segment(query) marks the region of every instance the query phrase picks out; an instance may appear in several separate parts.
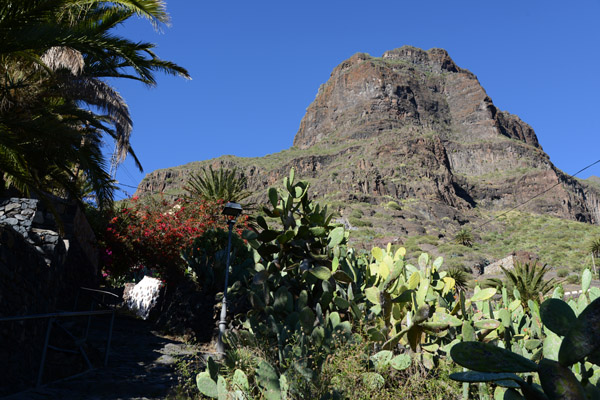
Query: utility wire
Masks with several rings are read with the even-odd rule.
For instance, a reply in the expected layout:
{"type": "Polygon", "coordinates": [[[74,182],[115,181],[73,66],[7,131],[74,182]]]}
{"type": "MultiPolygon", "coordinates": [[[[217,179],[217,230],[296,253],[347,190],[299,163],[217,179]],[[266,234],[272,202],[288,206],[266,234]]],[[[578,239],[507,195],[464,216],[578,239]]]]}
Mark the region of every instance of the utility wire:
{"type": "MultiPolygon", "coordinates": [[[[179,196],[158,191],[154,191],[149,189],[141,188],[134,186],[122,183],[118,183],[119,186],[122,186],[135,189],[140,191],[145,192],[152,194],[161,194],[165,196],[174,197],[179,197],[179,196]]],[[[125,193],[129,195],[125,190],[121,189],[118,189],[125,193]]]]}
{"type": "MultiPolygon", "coordinates": [[[[506,211],[501,213],[495,217],[485,222],[475,226],[472,230],[478,230],[484,226],[511,212],[537,198],[543,195],[561,184],[560,179],[558,182],[549,188],[539,193],[519,204],[513,207],[506,211]]],[[[573,178],[582,172],[599,163],[600,163],[600,159],[596,161],[581,169],[572,175],[567,175],[573,178]]]]}
{"type": "Polygon", "coordinates": [[[122,167],[123,171],[124,171],[126,176],[130,178],[131,180],[135,180],[135,179],[132,174],[129,170],[126,165],[123,164],[122,167]]]}
{"type": "MultiPolygon", "coordinates": [[[[123,186],[131,188],[138,189],[138,187],[122,183],[119,183],[120,186],[123,186]]],[[[142,190],[144,190],[143,188],[142,190]]]]}

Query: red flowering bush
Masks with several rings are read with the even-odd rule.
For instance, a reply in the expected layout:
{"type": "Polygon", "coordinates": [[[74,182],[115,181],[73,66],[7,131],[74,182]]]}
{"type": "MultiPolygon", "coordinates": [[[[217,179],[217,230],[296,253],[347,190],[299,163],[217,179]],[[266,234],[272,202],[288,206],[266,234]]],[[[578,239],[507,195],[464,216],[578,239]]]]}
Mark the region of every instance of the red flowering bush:
{"type": "MultiPolygon", "coordinates": [[[[157,273],[165,280],[173,280],[183,275],[184,262],[180,255],[182,250],[190,246],[196,238],[201,237],[208,229],[227,227],[226,217],[221,215],[223,201],[211,201],[180,199],[173,202],[162,200],[144,204],[136,196],[129,204],[115,211],[108,224],[101,240],[104,247],[104,271],[113,278],[131,276],[144,267],[157,273]]],[[[239,235],[247,226],[245,216],[235,226],[239,235]]]]}

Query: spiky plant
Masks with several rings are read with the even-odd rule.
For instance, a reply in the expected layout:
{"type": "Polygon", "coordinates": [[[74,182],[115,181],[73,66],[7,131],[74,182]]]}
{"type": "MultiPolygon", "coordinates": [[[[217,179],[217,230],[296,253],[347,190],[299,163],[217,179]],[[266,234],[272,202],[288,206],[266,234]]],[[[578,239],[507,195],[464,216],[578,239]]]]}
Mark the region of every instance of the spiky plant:
{"type": "Polygon", "coordinates": [[[465,292],[468,288],[468,284],[472,276],[463,269],[464,268],[458,267],[452,267],[447,269],[448,276],[455,280],[455,287],[458,292],[465,292]]]}
{"type": "Polygon", "coordinates": [[[555,278],[547,280],[543,278],[548,271],[548,266],[544,264],[541,266],[536,263],[523,263],[516,261],[513,269],[507,269],[501,266],[504,275],[503,284],[506,286],[509,293],[513,293],[515,288],[519,291],[521,302],[526,309],[529,300],[538,301],[544,296],[548,294],[560,281],[555,278]]]}
{"type": "Polygon", "coordinates": [[[596,258],[599,257],[600,253],[600,238],[595,238],[597,239],[593,239],[591,243],[589,245],[589,250],[596,258]]]}
{"type": "Polygon", "coordinates": [[[250,195],[250,192],[246,190],[247,180],[245,176],[238,173],[236,166],[232,169],[222,168],[215,170],[210,165],[209,168],[203,168],[197,173],[192,175],[188,181],[184,189],[188,191],[190,197],[195,197],[213,201],[221,200],[240,203],[250,195]]]}
{"type": "Polygon", "coordinates": [[[468,247],[472,247],[473,243],[474,240],[473,235],[469,229],[464,228],[457,232],[457,233],[454,238],[455,243],[468,247]]]}

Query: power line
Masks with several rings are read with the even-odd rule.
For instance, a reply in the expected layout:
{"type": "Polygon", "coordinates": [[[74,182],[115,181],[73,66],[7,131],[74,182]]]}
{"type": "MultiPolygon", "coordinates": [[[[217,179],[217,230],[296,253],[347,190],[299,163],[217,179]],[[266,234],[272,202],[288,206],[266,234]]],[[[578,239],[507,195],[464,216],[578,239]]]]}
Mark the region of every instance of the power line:
{"type": "MultiPolygon", "coordinates": [[[[122,183],[119,183],[120,186],[123,186],[135,189],[139,189],[138,188],[137,186],[134,186],[122,183]]],[[[141,190],[146,190],[142,188],[141,190]]]]}
{"type": "Polygon", "coordinates": [[[125,192],[126,196],[124,196],[120,194],[119,194],[115,196],[119,202],[121,200],[125,200],[131,197],[126,193],[125,192]]]}
{"type": "Polygon", "coordinates": [[[596,164],[600,163],[600,160],[598,160],[593,163],[583,168],[575,173],[576,174],[571,175],[571,177],[574,177],[580,173],[596,164]]]}
{"type": "MultiPolygon", "coordinates": [[[[180,197],[180,196],[172,194],[165,193],[161,191],[155,191],[150,189],[142,188],[122,183],[118,183],[119,186],[124,186],[130,188],[137,189],[135,190],[140,191],[152,194],[160,194],[164,196],[168,196],[174,198],[180,197]]],[[[125,193],[129,195],[127,192],[122,189],[118,189],[125,193]]]]}
{"type": "Polygon", "coordinates": [[[133,181],[135,181],[135,179],[132,174],[129,170],[125,164],[122,164],[121,166],[122,171],[124,171],[126,176],[133,181]]]}
{"type": "Polygon", "coordinates": [[[549,188],[535,195],[522,203],[515,206],[506,211],[487,221],[473,228],[475,230],[479,229],[484,226],[505,215],[506,215],[511,212],[533,200],[543,195],[553,189],[561,183],[560,181],[555,184],[549,188]]]}
{"type": "MultiPolygon", "coordinates": [[[[519,204],[500,214],[481,224],[474,227],[473,230],[479,230],[484,226],[511,212],[537,198],[543,195],[561,184],[560,179],[556,184],[539,193],[519,204]]],[[[599,163],[600,163],[600,159],[596,161],[581,169],[574,174],[569,176],[573,178],[582,172],[599,163]]]]}

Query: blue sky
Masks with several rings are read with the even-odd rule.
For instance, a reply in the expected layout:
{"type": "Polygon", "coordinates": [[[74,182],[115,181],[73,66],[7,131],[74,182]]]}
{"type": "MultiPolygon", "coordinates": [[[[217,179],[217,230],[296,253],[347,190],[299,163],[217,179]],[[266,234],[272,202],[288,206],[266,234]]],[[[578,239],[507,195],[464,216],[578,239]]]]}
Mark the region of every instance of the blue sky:
{"type": "MultiPolygon", "coordinates": [[[[516,114],[533,127],[542,146],[557,167],[571,174],[600,158],[599,115],[600,103],[600,0],[577,0],[573,2],[541,1],[394,1],[250,1],[233,0],[226,2],[166,0],[173,25],[157,34],[147,21],[137,20],[126,23],[119,33],[133,39],[156,43],[158,56],[187,68],[193,80],[158,75],[158,87],[150,89],[135,82],[114,82],[128,103],[134,120],[132,144],[146,171],[140,174],[129,159],[119,167],[116,180],[125,185],[136,186],[145,174],[155,170],[230,154],[246,157],[262,156],[289,148],[306,109],[315,97],[319,85],[326,82],[333,68],[358,51],[378,56],[387,50],[407,45],[428,49],[435,47],[444,48],[459,66],[473,71],[498,108],[516,114]]],[[[579,176],[600,175],[600,164],[579,176]]],[[[135,190],[122,185],[130,195],[135,190]]],[[[121,192],[116,198],[127,197],[121,192]]]]}

